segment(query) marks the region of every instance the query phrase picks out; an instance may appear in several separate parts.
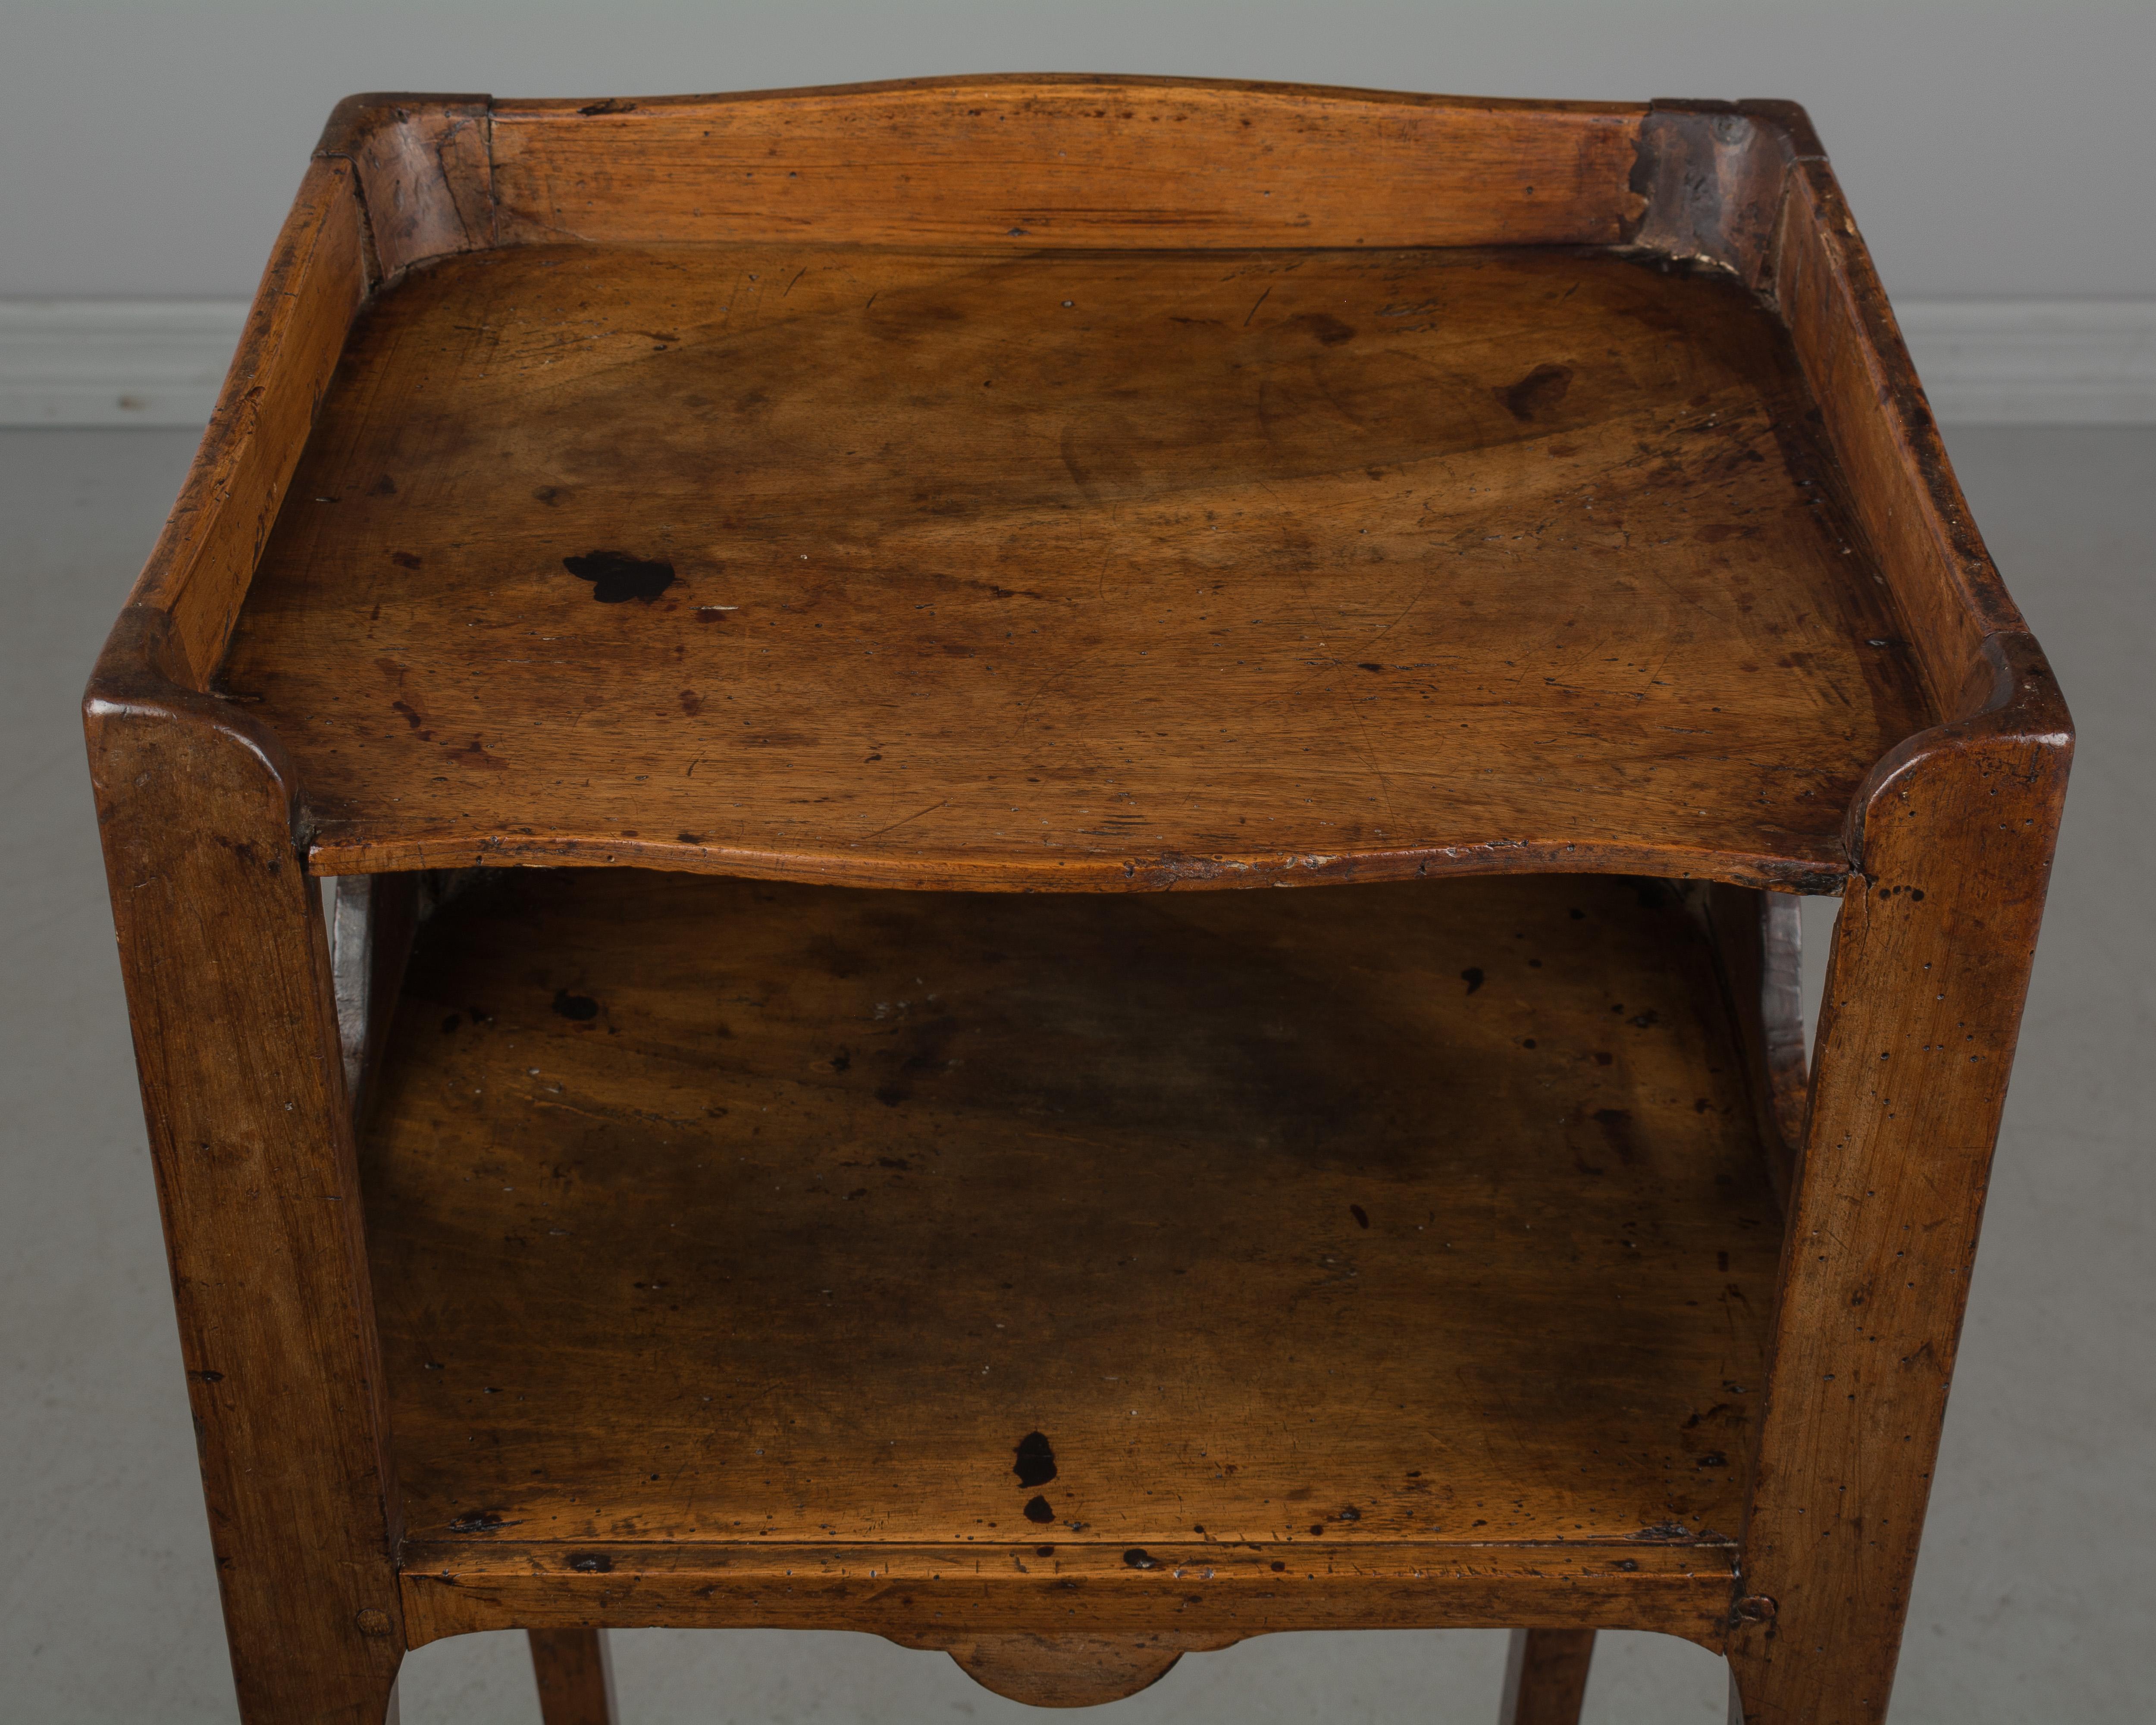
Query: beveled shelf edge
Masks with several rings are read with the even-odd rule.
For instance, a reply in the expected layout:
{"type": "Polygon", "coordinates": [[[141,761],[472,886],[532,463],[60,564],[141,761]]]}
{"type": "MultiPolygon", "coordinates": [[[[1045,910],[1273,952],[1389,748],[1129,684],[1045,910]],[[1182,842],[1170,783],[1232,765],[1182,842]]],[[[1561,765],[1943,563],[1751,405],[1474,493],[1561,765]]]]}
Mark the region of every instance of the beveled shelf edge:
{"type": "Polygon", "coordinates": [[[313,839],[305,846],[309,873],[319,876],[394,873],[433,869],[532,866],[625,867],[887,889],[998,891],[1156,891],[1405,880],[1434,875],[1524,873],[1612,873],[1717,880],[1794,894],[1838,896],[1850,871],[1847,861],[1653,845],[1504,841],[1382,851],[1195,856],[1172,854],[1023,858],[1006,854],[841,851],[789,852],[630,837],[490,834],[422,836],[381,841],[313,839]]]}
{"type": "Polygon", "coordinates": [[[464,1633],[511,1627],[752,1627],[855,1630],[918,1645],[926,1613],[937,1619],[936,1634],[1131,1634],[1163,1630],[1226,1640],[1282,1630],[1368,1626],[1442,1628],[1548,1626],[1638,1629],[1677,1635],[1718,1652],[1738,1584],[1738,1547],[1731,1542],[1620,1540],[1593,1543],[1475,1545],[1450,1542],[1164,1545],[1128,1548],[1112,1544],[823,1545],[687,1542],[503,1543],[465,1540],[407,1543],[399,1565],[408,1645],[464,1633]]]}

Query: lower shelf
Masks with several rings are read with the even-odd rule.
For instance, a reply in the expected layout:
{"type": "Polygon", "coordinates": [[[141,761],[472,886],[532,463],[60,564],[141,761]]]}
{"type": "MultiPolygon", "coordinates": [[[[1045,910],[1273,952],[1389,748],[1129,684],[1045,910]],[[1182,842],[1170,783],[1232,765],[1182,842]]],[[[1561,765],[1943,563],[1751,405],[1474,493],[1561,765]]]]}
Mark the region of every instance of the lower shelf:
{"type": "Polygon", "coordinates": [[[929,1613],[1032,1628],[1177,1620],[1232,1635],[1344,1620],[1526,1622],[1595,1620],[1707,1635],[1726,1604],[1781,1231],[1711,949],[1677,896],[1654,883],[1548,876],[1136,896],[911,895],[610,870],[503,871],[435,913],[413,953],[363,1155],[415,1639],[513,1622],[918,1624],[929,1613]]]}

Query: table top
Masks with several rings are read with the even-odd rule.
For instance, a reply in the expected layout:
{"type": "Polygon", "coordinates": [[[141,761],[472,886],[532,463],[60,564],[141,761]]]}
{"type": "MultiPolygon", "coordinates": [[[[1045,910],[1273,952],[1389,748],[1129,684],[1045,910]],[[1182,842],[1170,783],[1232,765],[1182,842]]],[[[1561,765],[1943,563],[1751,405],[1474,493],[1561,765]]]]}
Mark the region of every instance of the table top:
{"type": "Polygon", "coordinates": [[[1573,247],[1002,251],[773,244],[529,244],[436,259],[379,292],[353,331],[255,574],[218,680],[283,739],[305,785],[312,866],[322,873],[513,860],[613,862],[901,885],[1110,887],[1409,875],[1453,867],[1634,867],[1803,886],[1844,871],[1844,814],[1875,761],[1936,718],[1782,322],[1732,276],[1573,247]]]}

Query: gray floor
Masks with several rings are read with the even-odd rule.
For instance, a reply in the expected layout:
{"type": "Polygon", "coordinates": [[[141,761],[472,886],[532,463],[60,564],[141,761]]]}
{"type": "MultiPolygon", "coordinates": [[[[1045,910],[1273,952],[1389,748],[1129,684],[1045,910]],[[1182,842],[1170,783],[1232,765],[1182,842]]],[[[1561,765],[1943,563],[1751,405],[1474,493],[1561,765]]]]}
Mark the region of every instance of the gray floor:
{"type": "MultiPolygon", "coordinates": [[[[2071,698],[2084,737],[1989,1213],[1893,1716],[1898,1725],[2050,1725],[2144,1719],[2156,1517],[2149,1433],[2156,1425],[2156,1317],[2146,1264],[2156,1235],[2156,1158],[2146,1124],[2156,1014],[2156,932],[2144,862],[2156,840],[2148,680],[2156,661],[2156,430],[1959,430],[1950,439],[1976,513],[2071,698]]],[[[209,1722],[234,1717],[159,1240],[74,711],[87,665],[181,479],[191,439],[168,433],[0,432],[0,542],[14,547],[0,585],[0,716],[11,744],[0,846],[8,890],[0,945],[0,1486],[16,1538],[0,1589],[0,1717],[27,1722],[209,1722]]],[[[615,1638],[627,1723],[1014,1720],[1028,1715],[968,1683],[947,1660],[859,1635],[640,1632],[615,1638]]],[[[1185,1662],[1112,1717],[1126,1721],[1481,1721],[1494,1718],[1503,1638],[1489,1631],[1270,1636],[1185,1662]]],[[[1722,1717],[1719,1661],[1663,1637],[1607,1635],[1587,1709],[1594,1725],[1709,1725],[1722,1717]]],[[[406,1725],[536,1725],[536,1707],[519,1638],[492,1635],[435,1645],[413,1656],[403,1684],[406,1725]]]]}

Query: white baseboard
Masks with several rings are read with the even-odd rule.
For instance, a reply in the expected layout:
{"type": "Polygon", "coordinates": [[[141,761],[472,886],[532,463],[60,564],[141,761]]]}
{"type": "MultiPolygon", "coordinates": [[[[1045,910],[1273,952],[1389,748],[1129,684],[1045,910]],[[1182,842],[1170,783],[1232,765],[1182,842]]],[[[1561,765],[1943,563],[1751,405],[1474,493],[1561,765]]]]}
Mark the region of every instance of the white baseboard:
{"type": "MultiPolygon", "coordinates": [[[[2156,424],[2156,300],[1907,300],[1899,308],[1902,324],[1937,414],[1944,424],[2156,424]]],[[[200,428],[206,421],[241,328],[246,304],[234,300],[0,300],[0,426],[148,426],[200,428]]]]}
{"type": "Polygon", "coordinates": [[[93,427],[137,426],[201,428],[208,420],[242,329],[248,303],[239,300],[174,300],[0,299],[0,426],[93,427]]]}

